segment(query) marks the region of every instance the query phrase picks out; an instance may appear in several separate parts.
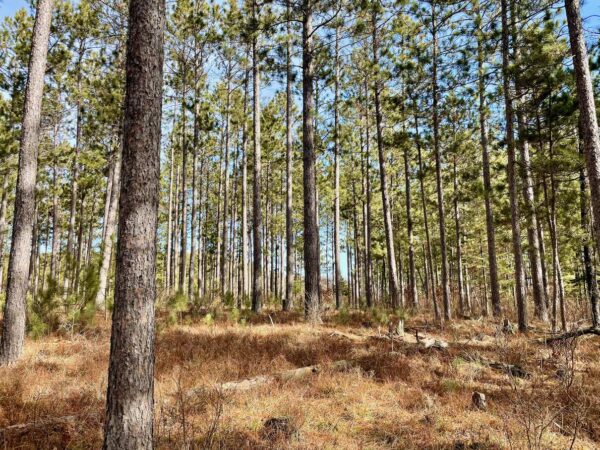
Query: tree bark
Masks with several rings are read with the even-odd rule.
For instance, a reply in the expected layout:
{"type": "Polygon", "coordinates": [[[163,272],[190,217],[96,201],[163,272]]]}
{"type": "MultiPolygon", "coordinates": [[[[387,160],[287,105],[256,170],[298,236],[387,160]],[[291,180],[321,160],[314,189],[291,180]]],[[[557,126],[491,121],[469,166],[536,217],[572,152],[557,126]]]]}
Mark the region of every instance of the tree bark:
{"type": "MultiPolygon", "coordinates": [[[[110,181],[111,184],[108,214],[105,226],[101,255],[101,264],[99,274],[99,285],[95,301],[96,308],[103,311],[106,307],[107,287],[111,261],[113,242],[113,236],[115,232],[117,211],[119,202],[119,198],[121,177],[121,164],[122,152],[121,150],[122,142],[120,142],[116,150],[114,166],[112,173],[113,177],[110,181]]],[[[120,137],[120,141],[122,141],[122,137],[120,137]]]]}
{"type": "MultiPolygon", "coordinates": [[[[490,283],[492,309],[494,317],[500,317],[502,313],[498,275],[498,269],[496,253],[496,244],[494,216],[492,202],[492,187],[490,171],[489,150],[489,143],[487,125],[487,119],[488,115],[486,101],[485,71],[484,64],[485,58],[484,49],[485,41],[480,27],[477,31],[478,77],[479,114],[480,142],[482,154],[482,171],[484,191],[484,197],[486,216],[487,249],[490,283]]],[[[481,18],[478,1],[476,7],[476,11],[478,18],[478,22],[481,23],[481,18]]]]}
{"type": "Polygon", "coordinates": [[[373,275],[372,252],[372,202],[371,179],[371,162],[369,115],[369,99],[367,83],[365,79],[364,93],[365,91],[364,106],[365,140],[364,151],[364,155],[361,163],[363,175],[363,180],[362,185],[365,202],[363,209],[364,235],[365,241],[365,256],[364,260],[365,264],[365,293],[367,308],[371,308],[374,306],[373,293],[373,275]]]}
{"type": "Polygon", "coordinates": [[[414,238],[412,211],[412,200],[411,183],[409,155],[409,150],[408,145],[405,145],[404,150],[404,161],[405,183],[406,209],[407,228],[409,273],[409,302],[414,308],[418,308],[419,304],[417,292],[417,285],[415,265],[414,238]]]}
{"type": "Polygon", "coordinates": [[[341,281],[340,254],[340,150],[339,127],[339,91],[340,75],[339,52],[339,27],[336,27],[335,34],[335,72],[334,76],[335,80],[334,95],[334,190],[334,263],[335,269],[334,276],[336,309],[341,308],[341,289],[340,285],[341,281]]]}
{"type": "Polygon", "coordinates": [[[0,202],[0,290],[4,289],[3,288],[4,276],[4,259],[5,238],[8,226],[7,221],[7,209],[8,197],[9,177],[7,173],[3,174],[2,194],[0,202]]]}
{"type": "Polygon", "coordinates": [[[461,218],[459,200],[459,189],[457,169],[457,158],[454,154],[453,163],[454,210],[455,218],[456,244],[457,278],[459,302],[459,306],[461,314],[465,315],[467,312],[470,313],[470,311],[466,311],[466,304],[464,284],[463,271],[462,246],[462,241],[461,218]]]}
{"type": "Polygon", "coordinates": [[[186,109],[186,88],[185,84],[187,75],[187,67],[185,61],[182,64],[182,80],[181,119],[182,123],[181,138],[182,164],[181,193],[181,216],[180,239],[179,275],[178,292],[184,294],[186,271],[187,245],[187,164],[188,154],[186,128],[186,120],[187,116],[186,109]]]}
{"type": "MultiPolygon", "coordinates": [[[[375,74],[374,91],[375,116],[376,120],[376,140],[378,149],[379,163],[379,169],[381,188],[387,256],[389,292],[392,308],[404,307],[399,287],[396,259],[394,244],[394,236],[392,222],[390,201],[388,189],[386,170],[386,162],[383,138],[383,118],[381,104],[381,92],[382,88],[379,74],[375,74]]],[[[373,63],[376,68],[379,62],[379,39],[377,33],[377,18],[376,13],[373,13],[372,33],[373,55],[373,63]]]]}
{"type": "Polygon", "coordinates": [[[503,87],[505,100],[506,142],[508,154],[508,163],[507,167],[511,213],[512,242],[515,274],[515,298],[517,306],[519,330],[523,332],[527,330],[527,313],[525,299],[525,281],[523,265],[523,258],[521,244],[520,216],[519,212],[518,191],[516,175],[515,145],[514,138],[514,115],[509,72],[510,62],[510,34],[508,18],[508,0],[501,0],[502,14],[502,55],[503,61],[502,65],[503,87]]]}
{"type": "Polygon", "coordinates": [[[283,305],[284,311],[289,311],[293,303],[293,285],[294,279],[292,253],[293,255],[293,213],[292,209],[293,205],[293,151],[292,128],[292,108],[293,104],[292,89],[292,41],[291,18],[291,0],[287,0],[287,26],[286,59],[286,256],[285,297],[283,305]]]}
{"type": "Polygon", "coordinates": [[[117,251],[117,265],[108,381],[104,444],[103,449],[153,449],[154,361],[154,304],[156,297],[156,244],[159,200],[161,124],[165,16],[165,0],[131,0],[129,7],[129,32],[127,48],[126,85],[122,166],[123,180],[121,188],[117,251]]]}
{"type": "Polygon", "coordinates": [[[589,213],[589,183],[585,169],[583,160],[584,154],[584,145],[582,132],[581,121],[579,121],[579,152],[582,158],[579,174],[580,194],[580,204],[581,226],[584,237],[582,245],[582,255],[584,270],[584,275],[587,294],[589,298],[591,309],[592,326],[596,328],[600,327],[600,309],[598,300],[600,296],[594,265],[592,259],[593,252],[590,246],[588,237],[590,232],[589,213]]]}
{"type": "Polygon", "coordinates": [[[566,12],[577,88],[581,124],[584,146],[584,151],[587,164],[587,170],[591,192],[591,198],[595,228],[594,233],[597,249],[600,249],[600,137],[596,113],[596,109],[587,51],[583,34],[579,0],[565,0],[566,12]]]}
{"type": "Polygon", "coordinates": [[[29,64],[22,123],[17,182],[10,253],[2,335],[0,350],[0,365],[14,363],[22,355],[26,321],[26,296],[29,282],[30,256],[32,249],[32,238],[35,215],[35,192],[37,173],[37,161],[40,133],[41,112],[48,47],[53,4],[53,0],[38,0],[29,64]]]}
{"type": "MultiPolygon", "coordinates": [[[[247,143],[248,137],[246,121],[244,120],[242,127],[242,193],[241,191],[242,201],[241,236],[242,254],[242,294],[245,299],[248,294],[249,273],[248,260],[248,194],[247,195],[248,185],[247,177],[248,169],[248,147],[247,143]]],[[[249,73],[246,71],[244,82],[244,117],[247,117],[247,105],[249,73]]],[[[241,297],[238,301],[238,306],[241,307],[241,297]]]]}
{"type": "Polygon", "coordinates": [[[436,166],[436,178],[439,228],[442,265],[442,300],[444,311],[444,320],[451,320],[452,314],[450,299],[449,272],[449,268],[447,252],[444,196],[442,177],[442,162],[439,131],[439,113],[438,109],[439,93],[437,76],[438,64],[437,28],[435,3],[432,3],[432,49],[433,53],[432,62],[432,91],[433,103],[432,107],[433,121],[434,147],[436,166]]]}
{"type": "Polygon", "coordinates": [[[165,281],[164,286],[168,294],[172,286],[171,281],[172,276],[171,273],[171,259],[172,247],[173,225],[173,201],[174,169],[175,165],[174,158],[174,146],[171,142],[170,158],[169,163],[170,168],[169,177],[169,185],[168,208],[167,213],[168,217],[167,222],[167,236],[165,260],[165,281]]]}
{"type": "MultiPolygon", "coordinates": [[[[260,82],[260,73],[258,47],[258,38],[255,34],[252,41],[252,62],[253,84],[253,113],[254,147],[253,190],[253,247],[252,310],[256,313],[260,312],[262,308],[263,287],[262,254],[262,242],[261,234],[262,222],[261,199],[261,144],[260,140],[261,136],[260,82]]],[[[255,20],[258,20],[258,9],[257,0],[254,0],[252,6],[252,13],[255,20]]],[[[259,31],[253,30],[256,34],[259,31]]]]}
{"type": "Polygon", "coordinates": [[[320,321],[319,301],[320,297],[320,259],[318,213],[317,208],[316,163],[316,156],[314,139],[313,99],[314,85],[314,66],[313,7],[313,0],[302,0],[302,16],[303,29],[302,34],[303,106],[303,153],[304,241],[305,289],[304,311],[306,318],[313,322],[320,321]]]}
{"type": "Polygon", "coordinates": [[[416,105],[416,101],[414,102],[415,110],[414,117],[415,137],[418,155],[420,188],[421,194],[421,199],[423,211],[424,225],[426,241],[426,273],[428,268],[429,277],[431,285],[431,294],[435,318],[439,320],[440,318],[440,313],[437,300],[436,283],[434,275],[434,269],[433,258],[430,235],[426,195],[424,183],[424,178],[425,174],[423,161],[419,127],[416,105]]]}

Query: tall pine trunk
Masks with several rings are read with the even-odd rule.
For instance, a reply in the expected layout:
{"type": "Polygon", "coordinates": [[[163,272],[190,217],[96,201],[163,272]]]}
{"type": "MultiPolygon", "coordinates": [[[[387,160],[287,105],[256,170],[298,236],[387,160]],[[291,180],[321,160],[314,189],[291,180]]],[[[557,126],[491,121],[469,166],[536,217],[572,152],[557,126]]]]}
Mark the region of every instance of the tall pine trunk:
{"type": "Polygon", "coordinates": [[[432,20],[432,98],[433,132],[435,160],[436,164],[436,179],[439,227],[442,264],[441,270],[442,278],[442,301],[444,312],[444,320],[450,320],[452,316],[450,297],[449,274],[449,266],[447,252],[444,196],[442,174],[442,160],[440,144],[439,127],[439,115],[438,106],[439,98],[438,77],[437,73],[438,69],[438,42],[436,16],[436,7],[435,2],[431,4],[432,20]]]}
{"type": "Polygon", "coordinates": [[[291,1],[287,0],[287,31],[286,54],[286,207],[286,258],[285,295],[283,305],[283,310],[288,311],[291,309],[293,301],[293,283],[294,279],[292,253],[293,255],[293,213],[292,209],[293,203],[293,152],[292,129],[292,108],[293,104],[292,89],[292,41],[291,18],[291,1]]]}
{"type": "MultiPolygon", "coordinates": [[[[386,159],[383,138],[383,117],[381,103],[381,92],[382,88],[379,74],[375,74],[374,89],[374,96],[376,127],[376,139],[378,150],[379,166],[385,235],[387,254],[387,265],[389,292],[392,308],[404,307],[402,300],[399,286],[394,243],[394,238],[390,200],[388,190],[388,186],[386,170],[386,159]]],[[[379,40],[377,32],[377,16],[374,11],[373,16],[372,30],[373,62],[376,68],[379,62],[379,40]]]]}
{"type": "Polygon", "coordinates": [[[510,77],[510,32],[508,18],[508,0],[501,0],[502,12],[502,72],[505,103],[506,141],[508,156],[508,163],[507,167],[511,215],[512,244],[513,250],[515,282],[515,298],[517,307],[519,331],[527,331],[527,315],[525,289],[525,281],[521,243],[520,219],[518,194],[514,132],[514,116],[510,77]]]}
{"type": "Polygon", "coordinates": [[[577,86],[581,126],[581,130],[583,137],[585,158],[587,163],[587,171],[591,192],[591,200],[595,227],[594,232],[597,249],[600,249],[600,140],[594,95],[588,60],[588,56],[583,33],[579,0],[565,0],[566,12],[572,52],[573,56],[573,63],[577,86]]]}
{"type": "MultiPolygon", "coordinates": [[[[109,205],[108,214],[106,220],[101,251],[101,264],[99,274],[99,287],[96,295],[95,304],[97,309],[104,310],[106,306],[107,287],[110,270],[110,264],[112,255],[113,239],[115,231],[120,189],[121,173],[122,143],[120,142],[116,150],[116,154],[114,158],[114,168],[112,172],[112,179],[107,182],[107,189],[109,184],[111,185],[110,192],[109,205]]],[[[121,135],[119,141],[122,141],[121,135]]]]}
{"type": "Polygon", "coordinates": [[[32,250],[32,239],[35,216],[35,193],[37,173],[37,159],[40,134],[41,110],[53,4],[53,0],[39,0],[35,18],[24,105],[19,154],[19,162],[12,232],[11,249],[8,268],[8,277],[1,344],[0,345],[0,364],[5,365],[16,361],[22,355],[26,321],[26,296],[29,283],[30,257],[32,250]]]}
{"type": "Polygon", "coordinates": [[[303,89],[302,93],[303,107],[303,154],[304,240],[305,290],[304,310],[306,318],[313,322],[320,321],[319,303],[320,295],[320,259],[316,172],[316,156],[314,139],[313,97],[314,93],[314,65],[313,6],[312,0],[303,0],[302,5],[303,16],[302,21],[303,26],[302,35],[302,51],[303,89]]]}
{"type": "MultiPolygon", "coordinates": [[[[261,193],[261,130],[260,87],[260,76],[258,38],[255,34],[252,41],[252,63],[253,85],[253,106],[254,156],[253,179],[253,264],[252,291],[252,310],[257,313],[261,311],[262,307],[263,286],[262,255],[262,243],[261,232],[262,226],[261,193]]],[[[257,1],[254,0],[252,6],[254,21],[258,20],[258,8],[257,1]]],[[[256,34],[259,31],[253,30],[256,34]]]]}
{"type": "Polygon", "coordinates": [[[340,150],[339,127],[339,91],[340,75],[339,52],[339,27],[336,27],[335,34],[335,72],[334,76],[335,80],[334,95],[334,196],[334,231],[333,235],[334,243],[334,267],[335,301],[336,309],[341,308],[341,290],[340,245],[340,150]]]}
{"type": "MultiPolygon", "coordinates": [[[[485,41],[480,27],[477,32],[478,87],[479,107],[479,120],[480,142],[482,154],[482,170],[486,219],[487,247],[487,252],[490,282],[491,297],[492,309],[494,317],[499,317],[502,313],[498,275],[498,269],[496,253],[495,223],[492,202],[492,185],[490,172],[489,143],[487,124],[488,113],[486,99],[485,71],[484,64],[485,58],[484,49],[485,41]]],[[[478,1],[476,4],[476,12],[479,24],[481,22],[481,18],[478,1]]],[[[487,300],[485,310],[487,311],[487,300]]]]}
{"type": "Polygon", "coordinates": [[[122,167],[123,179],[120,198],[115,293],[109,363],[104,449],[153,449],[154,368],[154,304],[156,297],[156,249],[160,178],[160,154],[165,12],[164,0],[131,0],[129,7],[129,31],[127,51],[122,167]]]}

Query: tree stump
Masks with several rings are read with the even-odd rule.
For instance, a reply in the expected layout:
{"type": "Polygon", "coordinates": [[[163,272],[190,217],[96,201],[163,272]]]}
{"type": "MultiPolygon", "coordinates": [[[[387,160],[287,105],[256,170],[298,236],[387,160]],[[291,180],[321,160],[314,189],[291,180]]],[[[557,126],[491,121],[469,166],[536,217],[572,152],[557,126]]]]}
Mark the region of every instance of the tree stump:
{"type": "Polygon", "coordinates": [[[472,402],[475,408],[479,409],[480,410],[486,410],[487,408],[487,403],[485,394],[478,392],[474,391],[472,395],[472,402]]]}

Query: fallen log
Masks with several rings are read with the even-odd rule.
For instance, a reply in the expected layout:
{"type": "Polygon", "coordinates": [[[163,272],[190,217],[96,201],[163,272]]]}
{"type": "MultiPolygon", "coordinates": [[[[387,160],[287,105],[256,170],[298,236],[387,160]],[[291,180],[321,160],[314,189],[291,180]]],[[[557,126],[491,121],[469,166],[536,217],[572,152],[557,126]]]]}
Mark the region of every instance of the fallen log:
{"type": "Polygon", "coordinates": [[[543,344],[550,345],[558,341],[561,341],[573,338],[579,337],[590,334],[600,336],[600,328],[594,326],[585,328],[572,330],[563,334],[543,339],[543,344]]]}
{"type": "MultiPolygon", "coordinates": [[[[322,372],[323,369],[327,368],[334,371],[343,371],[353,367],[353,362],[346,360],[340,360],[327,365],[313,365],[284,371],[270,375],[262,375],[237,381],[232,381],[223,383],[217,386],[217,390],[221,392],[241,392],[249,390],[262,385],[278,382],[287,382],[307,377],[322,372]]],[[[187,394],[194,395],[206,392],[206,387],[200,387],[189,390],[187,394]]]]}
{"type": "Polygon", "coordinates": [[[484,358],[477,354],[463,353],[461,356],[464,360],[478,363],[496,370],[503,372],[508,375],[519,378],[527,379],[531,377],[530,373],[520,366],[491,360],[484,358]]]}

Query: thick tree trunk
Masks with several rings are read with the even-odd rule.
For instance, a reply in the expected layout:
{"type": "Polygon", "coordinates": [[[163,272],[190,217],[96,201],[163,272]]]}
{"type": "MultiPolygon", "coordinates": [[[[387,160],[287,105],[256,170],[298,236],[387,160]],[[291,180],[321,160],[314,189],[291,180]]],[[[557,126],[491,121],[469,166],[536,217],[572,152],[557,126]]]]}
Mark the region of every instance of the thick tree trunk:
{"type": "Polygon", "coordinates": [[[319,227],[318,223],[316,173],[316,156],[314,140],[313,99],[314,68],[313,13],[313,0],[303,0],[302,5],[303,18],[302,47],[303,90],[302,94],[303,102],[303,161],[304,213],[304,245],[305,289],[304,311],[306,318],[313,322],[320,321],[320,270],[319,227]]]}
{"type": "Polygon", "coordinates": [[[577,85],[581,125],[587,169],[591,193],[593,216],[595,227],[594,232],[597,249],[600,249],[600,141],[593,87],[589,67],[588,56],[583,34],[579,0],[565,0],[566,12],[573,58],[573,63],[577,85]]]}
{"type": "Polygon", "coordinates": [[[511,222],[515,280],[515,298],[517,306],[519,331],[527,331],[527,315],[525,289],[525,281],[523,265],[523,258],[521,244],[521,237],[517,179],[514,134],[514,115],[510,79],[510,32],[508,18],[508,0],[501,0],[502,12],[502,29],[503,87],[505,100],[506,142],[508,154],[508,163],[507,167],[511,213],[511,222]]]}
{"type": "Polygon", "coordinates": [[[129,8],[129,35],[127,48],[126,85],[122,166],[123,178],[120,197],[115,292],[110,354],[105,427],[104,449],[153,449],[154,358],[154,304],[156,296],[156,246],[159,197],[161,122],[165,13],[164,0],[131,0],[129,8]]]}
{"type": "Polygon", "coordinates": [[[30,259],[32,248],[32,238],[35,215],[35,192],[37,172],[37,162],[43,91],[53,4],[53,0],[38,0],[34,27],[25,96],[19,155],[19,162],[9,262],[1,346],[0,351],[0,364],[5,365],[16,361],[22,355],[26,321],[26,297],[29,281],[30,259]]]}

